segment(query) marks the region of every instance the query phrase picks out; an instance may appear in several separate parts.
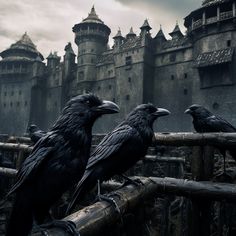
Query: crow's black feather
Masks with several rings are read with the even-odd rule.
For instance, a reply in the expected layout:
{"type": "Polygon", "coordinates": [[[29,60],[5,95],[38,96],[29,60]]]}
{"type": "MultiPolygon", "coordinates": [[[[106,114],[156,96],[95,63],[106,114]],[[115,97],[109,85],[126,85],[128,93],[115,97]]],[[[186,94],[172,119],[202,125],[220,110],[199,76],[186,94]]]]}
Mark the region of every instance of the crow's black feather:
{"type": "Polygon", "coordinates": [[[31,154],[23,163],[18,173],[16,183],[11,190],[9,194],[16,192],[16,198],[12,213],[9,222],[6,236],[27,236],[32,228],[33,218],[38,225],[43,223],[49,215],[49,210],[52,204],[61,197],[62,194],[80,180],[85,170],[90,151],[92,134],[92,127],[95,120],[103,114],[113,113],[118,112],[118,108],[116,104],[107,101],[103,101],[94,95],[90,94],[84,94],[76,97],[69,101],[59,118],[49,132],[36,143],[31,154]]]}
{"type": "Polygon", "coordinates": [[[84,175],[78,184],[68,207],[69,212],[79,198],[97,184],[97,180],[103,181],[108,179],[117,174],[122,174],[135,164],[140,158],[144,157],[151,142],[154,134],[153,129],[153,123],[157,117],[170,114],[168,110],[155,108],[152,104],[143,104],[134,109],[120,125],[111,132],[107,134],[94,150],[89,159],[84,175]]]}

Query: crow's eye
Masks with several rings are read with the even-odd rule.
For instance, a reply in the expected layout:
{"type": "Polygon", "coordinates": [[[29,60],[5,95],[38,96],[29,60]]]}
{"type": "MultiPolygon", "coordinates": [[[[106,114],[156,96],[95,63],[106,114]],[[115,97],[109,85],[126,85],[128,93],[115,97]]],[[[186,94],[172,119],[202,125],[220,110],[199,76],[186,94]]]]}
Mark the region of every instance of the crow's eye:
{"type": "Polygon", "coordinates": [[[88,99],[85,103],[88,105],[90,105],[90,101],[88,99]]]}

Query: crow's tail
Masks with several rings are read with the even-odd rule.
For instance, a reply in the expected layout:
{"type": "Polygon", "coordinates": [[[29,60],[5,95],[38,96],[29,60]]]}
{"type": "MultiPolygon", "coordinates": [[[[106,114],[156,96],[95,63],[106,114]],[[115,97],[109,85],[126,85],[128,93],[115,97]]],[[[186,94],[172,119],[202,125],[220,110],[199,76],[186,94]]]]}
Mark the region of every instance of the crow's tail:
{"type": "Polygon", "coordinates": [[[93,171],[86,171],[83,176],[82,178],[76,187],[76,188],[73,194],[72,199],[69,204],[67,208],[66,214],[69,214],[72,209],[75,205],[78,199],[81,199],[87,191],[91,190],[96,184],[96,178],[94,178],[93,173],[93,171]]]}
{"type": "Polygon", "coordinates": [[[15,200],[10,218],[7,225],[7,229],[6,236],[28,236],[32,228],[33,223],[32,206],[32,201],[28,198],[27,194],[22,193],[24,192],[18,192],[16,196],[16,200],[15,200]]]}

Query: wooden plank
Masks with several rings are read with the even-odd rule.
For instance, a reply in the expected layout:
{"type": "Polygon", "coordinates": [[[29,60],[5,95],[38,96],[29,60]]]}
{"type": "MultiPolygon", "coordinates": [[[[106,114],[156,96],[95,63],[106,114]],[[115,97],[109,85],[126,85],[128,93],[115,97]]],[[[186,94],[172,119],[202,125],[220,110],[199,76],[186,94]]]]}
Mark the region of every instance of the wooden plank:
{"type": "Polygon", "coordinates": [[[202,146],[206,145],[213,146],[219,146],[229,147],[236,146],[236,133],[155,133],[153,141],[155,143],[158,145],[180,146],[202,146]]]}

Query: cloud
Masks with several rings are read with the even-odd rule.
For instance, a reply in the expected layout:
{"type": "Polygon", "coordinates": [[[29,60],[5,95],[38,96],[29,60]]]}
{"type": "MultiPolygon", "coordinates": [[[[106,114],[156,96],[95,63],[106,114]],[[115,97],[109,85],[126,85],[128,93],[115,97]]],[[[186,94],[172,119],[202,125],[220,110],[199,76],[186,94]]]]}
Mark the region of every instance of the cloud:
{"type": "MultiPolygon", "coordinates": [[[[72,31],[72,27],[86,17],[94,3],[96,11],[99,16],[111,29],[110,45],[112,42],[112,38],[116,33],[119,27],[121,28],[123,35],[127,34],[132,25],[136,34],[139,34],[140,30],[139,28],[147,17],[153,29],[152,33],[154,36],[159,29],[159,25],[162,24],[164,32],[168,33],[173,29],[177,19],[182,25],[182,19],[189,13],[200,5],[198,0],[145,0],[147,1],[139,0],[85,0],[39,0],[0,0],[0,51],[4,50],[17,41],[27,31],[32,40],[37,46],[38,49],[46,58],[50,51],[58,51],[61,56],[64,54],[64,47],[70,40],[73,44],[74,36],[72,31]]],[[[76,45],[72,44],[76,52],[76,45]]]]}

